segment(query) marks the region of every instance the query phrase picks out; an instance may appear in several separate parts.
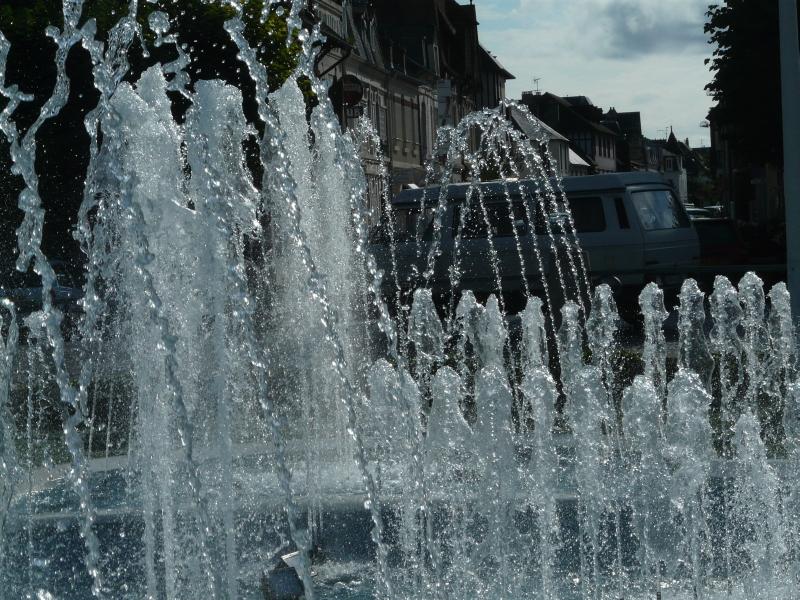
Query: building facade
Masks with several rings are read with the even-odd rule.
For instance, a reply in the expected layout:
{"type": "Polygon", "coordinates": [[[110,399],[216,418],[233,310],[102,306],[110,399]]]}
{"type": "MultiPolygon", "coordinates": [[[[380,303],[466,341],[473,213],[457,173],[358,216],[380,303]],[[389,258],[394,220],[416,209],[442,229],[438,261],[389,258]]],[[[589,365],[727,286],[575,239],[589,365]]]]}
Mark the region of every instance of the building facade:
{"type": "Polygon", "coordinates": [[[351,128],[363,114],[374,124],[382,143],[383,164],[380,153],[363,152],[370,192],[370,206],[380,219],[379,174],[383,165],[389,171],[393,194],[408,185],[425,185],[426,162],[435,157],[437,128],[456,125],[465,116],[476,109],[497,107],[504,98],[506,81],[514,77],[479,43],[477,18],[474,5],[461,5],[455,0],[315,0],[312,11],[327,38],[317,65],[317,73],[329,81],[334,92],[345,77],[355,77],[363,86],[363,98],[354,106],[350,106],[334,93],[332,97],[344,129],[351,128]]]}
{"type": "MultiPolygon", "coordinates": [[[[533,115],[513,106],[508,111],[508,119],[531,140],[546,139],[546,143],[540,149],[544,155],[548,155],[554,168],[560,177],[572,175],[571,169],[569,140],[533,115]]],[[[531,172],[525,176],[534,176],[531,172]]]]}
{"type": "Polygon", "coordinates": [[[506,82],[515,78],[499,61],[499,60],[481,45],[479,45],[479,83],[476,92],[475,103],[476,109],[495,108],[506,98],[506,82]]]}
{"type": "Polygon", "coordinates": [[[430,153],[435,130],[435,95],[431,77],[422,78],[407,68],[407,57],[382,44],[379,17],[373,1],[345,2],[339,0],[316,0],[314,11],[328,40],[317,66],[317,72],[330,82],[333,101],[344,129],[353,128],[361,117],[368,117],[382,142],[379,151],[362,148],[362,159],[365,165],[369,193],[368,198],[374,224],[380,220],[382,209],[382,190],[381,171],[385,168],[388,172],[394,191],[406,184],[422,184],[425,176],[425,162],[430,153]],[[355,77],[363,89],[363,96],[355,105],[350,105],[336,94],[337,87],[346,76],[355,77]]]}
{"type": "Polygon", "coordinates": [[[588,164],[590,173],[609,173],[618,171],[617,156],[617,134],[602,123],[604,113],[585,96],[561,97],[548,93],[523,92],[522,101],[535,116],[566,137],[570,143],[570,147],[577,157],[588,164]]]}

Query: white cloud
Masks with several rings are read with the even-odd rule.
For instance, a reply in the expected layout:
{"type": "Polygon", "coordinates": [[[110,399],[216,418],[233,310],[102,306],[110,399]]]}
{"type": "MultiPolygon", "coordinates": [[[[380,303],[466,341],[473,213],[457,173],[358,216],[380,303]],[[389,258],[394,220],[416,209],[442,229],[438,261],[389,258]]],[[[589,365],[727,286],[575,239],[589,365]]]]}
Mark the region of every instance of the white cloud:
{"type": "Polygon", "coordinates": [[[479,30],[482,43],[518,78],[508,84],[508,96],[519,98],[522,91],[533,88],[533,77],[541,77],[541,89],[562,95],[586,95],[604,109],[614,105],[619,111],[640,110],[646,135],[654,137],[669,124],[674,126],[676,135],[689,138],[696,145],[703,136],[708,143],[708,131],[700,127],[711,105],[703,89],[711,77],[702,60],[711,53],[703,32],[704,16],[707,0],[569,0],[475,0],[480,24],[479,30]]]}
{"type": "Polygon", "coordinates": [[[703,26],[706,7],[703,0],[673,0],[669,3],[657,2],[650,0],[606,0],[592,2],[594,8],[587,9],[584,25],[600,33],[598,41],[605,55],[622,59],[641,53],[645,54],[682,52],[700,49],[705,50],[706,41],[703,26]]]}

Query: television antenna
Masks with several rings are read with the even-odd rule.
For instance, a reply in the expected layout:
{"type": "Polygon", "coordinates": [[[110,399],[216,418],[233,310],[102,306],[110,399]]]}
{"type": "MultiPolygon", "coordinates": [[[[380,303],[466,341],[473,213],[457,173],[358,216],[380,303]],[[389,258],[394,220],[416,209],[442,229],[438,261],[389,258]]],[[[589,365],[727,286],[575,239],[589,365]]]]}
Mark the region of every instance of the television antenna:
{"type": "Polygon", "coordinates": [[[663,132],[663,138],[665,141],[668,140],[669,136],[673,131],[673,126],[668,124],[665,128],[656,130],[656,134],[661,135],[663,132]]]}
{"type": "Polygon", "coordinates": [[[534,86],[534,90],[536,94],[540,94],[541,92],[539,82],[543,79],[540,77],[534,77],[533,80],[534,86]]]}

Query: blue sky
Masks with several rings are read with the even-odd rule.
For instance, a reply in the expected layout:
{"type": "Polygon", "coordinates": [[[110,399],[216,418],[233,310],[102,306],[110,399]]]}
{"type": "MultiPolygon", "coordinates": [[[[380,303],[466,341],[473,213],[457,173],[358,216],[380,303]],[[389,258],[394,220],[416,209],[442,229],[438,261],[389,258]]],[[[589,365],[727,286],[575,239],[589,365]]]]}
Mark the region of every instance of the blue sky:
{"type": "Polygon", "coordinates": [[[586,95],[597,105],[607,109],[612,105],[619,111],[641,111],[645,136],[664,137],[664,130],[671,125],[679,139],[689,138],[691,145],[708,144],[709,130],[700,126],[712,104],[703,87],[712,77],[703,61],[712,53],[703,30],[708,0],[474,0],[478,14],[480,41],[517,79],[508,83],[508,98],[519,98],[523,90],[534,89],[533,77],[540,78],[539,89],[562,95],[586,95]]]}

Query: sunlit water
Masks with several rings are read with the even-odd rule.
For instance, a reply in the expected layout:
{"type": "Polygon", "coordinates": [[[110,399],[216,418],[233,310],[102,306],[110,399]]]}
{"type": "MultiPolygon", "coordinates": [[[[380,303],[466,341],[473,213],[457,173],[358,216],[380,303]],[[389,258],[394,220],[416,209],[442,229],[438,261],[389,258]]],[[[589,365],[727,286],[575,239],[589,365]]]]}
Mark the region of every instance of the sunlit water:
{"type": "MultiPolygon", "coordinates": [[[[274,94],[237,17],[225,26],[254,82],[264,134],[258,140],[264,176],[257,182],[245,161],[243,142],[256,134],[243,117],[241,91],[218,81],[198,82],[189,90],[184,51],[175,46],[177,61],[150,67],[129,84],[126,52],[140,32],[131,13],[101,42],[81,19],[82,1],[65,2],[65,29],[55,35],[59,84],[32,128],[20,133],[13,118],[17,105],[31,99],[6,82],[0,89],[9,102],[0,120],[23,191],[18,268],[33,266],[45,285],[43,310],[24,317],[4,303],[0,376],[0,599],[261,598],[261,577],[281,554],[298,549],[306,598],[506,598],[510,599],[791,598],[798,571],[797,441],[799,436],[796,338],[784,284],[765,293],[760,279],[749,273],[736,286],[720,276],[708,300],[691,279],[680,290],[677,353],[669,349],[662,327],[669,314],[661,290],[651,283],[640,295],[644,345],[634,352],[620,343],[621,322],[609,287],[591,290],[571,217],[548,156],[504,119],[505,107],[468,116],[457,128],[441,130],[427,181],[442,193],[425,201],[433,210],[432,235],[413,244],[413,296],[402,293],[393,223],[385,223],[388,272],[380,272],[368,249],[365,177],[358,156],[380,145],[368,122],[343,135],[327,100],[308,113],[296,78],[307,77],[320,99],[327,93],[312,69],[318,32],[301,32],[304,53],[296,75],[274,94]],[[60,310],[49,301],[55,275],[41,248],[42,208],[36,172],[36,133],[67,104],[65,55],[79,43],[92,55],[99,103],[87,119],[92,153],[76,232],[87,259],[84,310],[76,330],[64,338],[60,310]],[[437,260],[448,185],[462,167],[474,179],[484,170],[499,173],[513,222],[512,192],[523,194],[527,223],[542,223],[544,234],[487,242],[486,255],[500,289],[510,263],[520,273],[547,273],[535,290],[521,277],[525,308],[512,316],[502,295],[480,302],[467,290],[442,308],[427,285],[446,267],[437,260]],[[183,124],[175,123],[167,91],[179,91],[192,103],[183,124]]],[[[480,186],[471,185],[461,215],[461,229],[473,211],[490,225],[480,186]]],[[[175,45],[168,19],[158,13],[149,20],[158,45],[175,45]]],[[[460,290],[459,233],[454,267],[446,273],[452,293],[460,290]]],[[[0,83],[10,45],[0,36],[0,83]]],[[[291,27],[299,27],[299,1],[287,13],[291,27]]]]}

